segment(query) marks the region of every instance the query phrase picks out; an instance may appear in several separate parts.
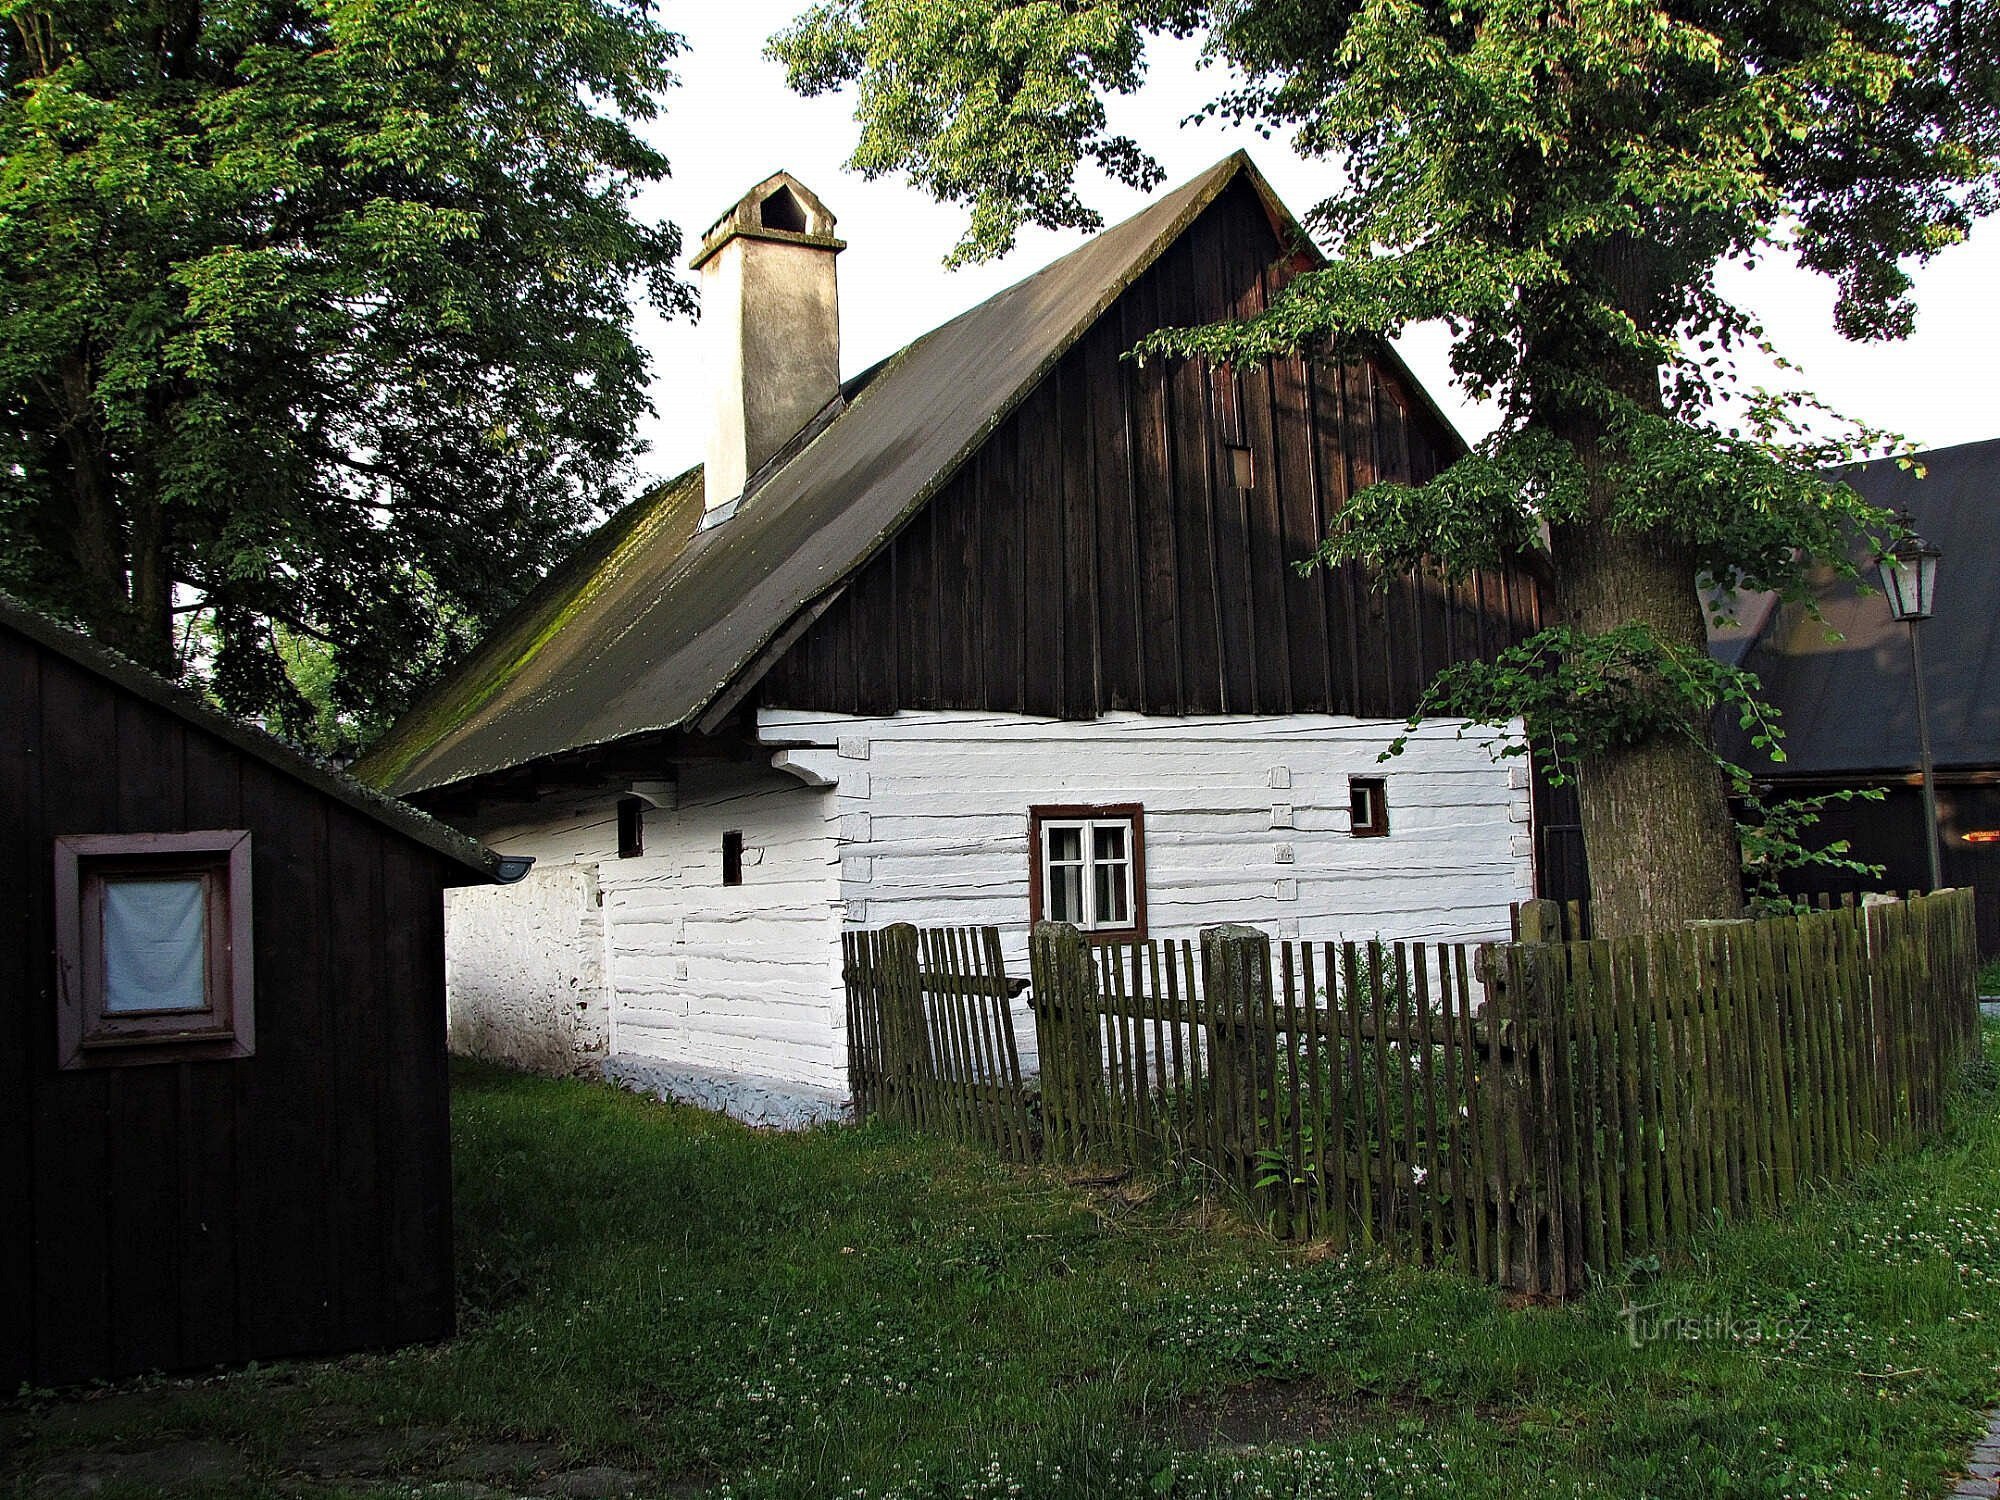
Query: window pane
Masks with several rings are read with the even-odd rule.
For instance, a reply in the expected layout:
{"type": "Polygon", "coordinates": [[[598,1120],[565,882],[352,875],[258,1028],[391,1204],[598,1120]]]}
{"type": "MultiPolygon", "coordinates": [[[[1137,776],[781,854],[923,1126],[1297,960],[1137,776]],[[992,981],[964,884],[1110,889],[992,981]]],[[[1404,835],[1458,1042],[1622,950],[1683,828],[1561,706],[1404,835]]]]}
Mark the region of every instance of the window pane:
{"type": "Polygon", "coordinates": [[[1130,921],[1126,898],[1126,865],[1121,862],[1104,862],[1094,866],[1097,919],[1098,926],[1124,926],[1130,921]]]}
{"type": "Polygon", "coordinates": [[[1074,826],[1064,827],[1053,827],[1047,830],[1049,857],[1053,860],[1080,861],[1083,856],[1082,829],[1074,826]]]}
{"type": "Polygon", "coordinates": [[[1093,828],[1093,843],[1094,857],[1098,860],[1117,860],[1122,861],[1125,857],[1127,829],[1121,825],[1100,825],[1093,828]]]}
{"type": "Polygon", "coordinates": [[[205,880],[194,878],[106,880],[103,888],[102,927],[105,1013],[110,1014],[144,1011],[197,1011],[206,1008],[205,880]]]}
{"type": "Polygon", "coordinates": [[[1051,866],[1049,871],[1047,916],[1049,920],[1081,923],[1085,921],[1083,909],[1083,871],[1081,865],[1051,866]]]}

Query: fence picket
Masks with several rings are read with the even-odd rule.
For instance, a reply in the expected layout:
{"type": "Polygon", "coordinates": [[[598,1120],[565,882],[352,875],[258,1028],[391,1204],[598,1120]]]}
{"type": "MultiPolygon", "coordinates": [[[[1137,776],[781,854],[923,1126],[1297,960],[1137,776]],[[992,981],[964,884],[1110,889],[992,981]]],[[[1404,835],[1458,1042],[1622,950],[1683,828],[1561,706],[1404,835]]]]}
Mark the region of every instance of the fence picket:
{"type": "MultiPolygon", "coordinates": [[[[1937,1127],[1957,1064],[1976,1049],[1976,933],[1969,892],[1954,891],[1755,922],[1712,924],[1647,937],[1481,946],[1411,943],[1278,944],[1247,928],[1216,928],[1197,959],[1188,939],[1092,945],[1073,928],[1041,923],[1031,936],[1032,1016],[1041,1063],[1039,1120],[1030,1115],[998,929],[894,927],[841,934],[849,1086],[856,1110],[1026,1160],[1187,1161],[1260,1204],[1276,1228],[1562,1296],[1625,1258],[1678,1242],[1730,1213],[1791,1202],[1806,1183],[1831,1181],[1937,1127]]],[[[1573,929],[1539,905],[1521,913],[1529,936],[1573,929]]]]}

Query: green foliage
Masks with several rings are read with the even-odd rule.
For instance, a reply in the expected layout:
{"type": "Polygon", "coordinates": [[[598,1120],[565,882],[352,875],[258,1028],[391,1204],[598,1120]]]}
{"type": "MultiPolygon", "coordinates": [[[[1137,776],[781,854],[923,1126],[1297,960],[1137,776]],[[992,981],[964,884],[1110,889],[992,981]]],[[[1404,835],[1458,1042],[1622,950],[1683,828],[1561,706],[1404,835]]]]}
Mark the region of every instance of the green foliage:
{"type": "Polygon", "coordinates": [[[1880,878],[1884,867],[1852,858],[1850,841],[1842,839],[1823,845],[1807,844],[1806,837],[1828,805],[1856,800],[1882,801],[1886,794],[1879,788],[1848,788],[1812,796],[1773,799],[1738,773],[1737,824],[1747,902],[1754,916],[1795,914],[1808,909],[1807,905],[1784,894],[1782,878],[1791,871],[1813,870],[1880,878]]]}
{"type": "MultiPolygon", "coordinates": [[[[1662,639],[1645,626],[1634,625],[1592,635],[1564,626],[1551,627],[1485,661],[1459,663],[1445,669],[1428,689],[1408,727],[1413,731],[1426,715],[1443,715],[1471,721],[1459,733],[1486,733],[1496,757],[1535,755],[1551,785],[1567,784],[1581,760],[1668,733],[1699,737],[1698,727],[1723,706],[1733,707],[1754,745],[1782,760],[1775,712],[1755,700],[1755,675],[1662,639]],[[1527,739],[1494,734],[1491,729],[1518,715],[1527,722],[1527,739]]],[[[1386,755],[1401,754],[1407,743],[1407,733],[1394,741],[1386,755]]]]}
{"type": "Polygon", "coordinates": [[[204,5],[197,0],[7,0],[0,55],[0,536],[0,582],[156,667],[195,670],[227,706],[354,739],[395,711],[618,496],[646,396],[626,292],[639,279],[664,310],[686,310],[688,292],[671,274],[678,234],[634,219],[631,194],[667,166],[633,131],[668,85],[679,41],[637,0],[355,0],[204,5]],[[175,612],[202,616],[211,650],[181,656],[175,612]]]}
{"type": "MultiPolygon", "coordinates": [[[[1455,379],[1472,396],[1498,402],[1500,426],[1478,450],[1419,487],[1376,486],[1353,497],[1317,561],[1357,561],[1391,574],[1429,567],[1451,577],[1525,556],[1539,560],[1559,627],[1494,672],[1446,681],[1436,701],[1475,701],[1491,719],[1526,718],[1531,736],[1571,753],[1592,740],[1612,758],[1656,734],[1678,735],[1751,686],[1702,669],[1696,581],[1801,597],[1815,567],[1852,577],[1856,543],[1882,541],[1890,520],[1825,473],[1828,466],[1901,446],[1889,433],[1832,414],[1804,390],[1752,388],[1737,373],[1742,353],[1762,350],[1793,378],[1752,317],[1723,293],[1718,271],[1787,249],[1838,284],[1837,324],[1850,338],[1900,337],[1912,325],[1909,266],[1964,238],[2000,192],[2000,6],[1993,0],[1805,0],[1778,6],[1691,0],[956,0],[824,0],[771,44],[806,92],[854,86],[863,170],[907,172],[923,188],[972,208],[960,259],[1003,253],[1019,224],[1094,225],[1073,184],[1086,161],[1140,186],[1157,175],[1132,142],[1112,132],[1100,96],[1138,87],[1149,35],[1201,35],[1221,79],[1203,115],[1288,136],[1297,152],[1328,164],[1329,192],[1306,212],[1302,231],[1332,258],[1295,278],[1264,312],[1231,323],[1158,332],[1138,354],[1253,363],[1289,351],[1351,351],[1429,319],[1449,326],[1455,379]]],[[[1726,836],[1685,778],[1647,818],[1684,818],[1691,846],[1726,836]]],[[[1619,889],[1672,880],[1672,872],[1633,867],[1619,889]]],[[[1671,761],[1688,779],[1705,775],[1698,753],[1671,761]]]]}

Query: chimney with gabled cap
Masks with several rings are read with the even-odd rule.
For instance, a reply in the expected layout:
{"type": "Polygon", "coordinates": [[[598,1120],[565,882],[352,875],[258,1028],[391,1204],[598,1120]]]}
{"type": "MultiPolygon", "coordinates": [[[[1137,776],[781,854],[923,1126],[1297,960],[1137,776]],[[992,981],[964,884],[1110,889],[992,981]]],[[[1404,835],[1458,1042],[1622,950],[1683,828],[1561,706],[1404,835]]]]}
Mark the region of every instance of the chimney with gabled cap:
{"type": "Polygon", "coordinates": [[[839,393],[839,321],[835,258],[845,244],[834,236],[835,219],[818,198],[788,173],[779,172],[756,186],[708,230],[692,266],[701,273],[702,312],[715,404],[708,439],[704,476],[705,508],[710,511],[740,497],[750,476],[839,393]]]}

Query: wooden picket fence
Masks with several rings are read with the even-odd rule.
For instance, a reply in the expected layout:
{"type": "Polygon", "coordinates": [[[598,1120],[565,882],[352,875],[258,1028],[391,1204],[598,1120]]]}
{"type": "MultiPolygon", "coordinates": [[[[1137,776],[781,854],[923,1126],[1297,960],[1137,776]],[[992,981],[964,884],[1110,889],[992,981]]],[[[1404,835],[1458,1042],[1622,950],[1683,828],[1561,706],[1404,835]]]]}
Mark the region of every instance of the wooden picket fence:
{"type": "Polygon", "coordinates": [[[958,1140],[983,1142],[1013,1159],[1030,1160],[1036,1152],[1009,1000],[1014,991],[1007,980],[997,928],[920,930],[904,925],[843,934],[851,1089],[857,1115],[878,1116],[958,1140]]]}
{"type": "Polygon", "coordinates": [[[1251,928],[1210,928],[1200,939],[1093,945],[1071,927],[1042,923],[1031,936],[1032,1010],[1041,1067],[1038,1090],[1023,1089],[997,930],[850,933],[848,966],[856,1106],[1024,1157],[1146,1166],[1185,1163],[1252,1202],[1280,1232],[1462,1270],[1509,1287],[1558,1295],[1720,1218],[1776,1207],[1934,1129],[1958,1065],[1976,1044],[1976,946],[1969,890],[1894,902],[1616,940],[1490,944],[1275,943],[1251,928]]]}

